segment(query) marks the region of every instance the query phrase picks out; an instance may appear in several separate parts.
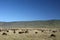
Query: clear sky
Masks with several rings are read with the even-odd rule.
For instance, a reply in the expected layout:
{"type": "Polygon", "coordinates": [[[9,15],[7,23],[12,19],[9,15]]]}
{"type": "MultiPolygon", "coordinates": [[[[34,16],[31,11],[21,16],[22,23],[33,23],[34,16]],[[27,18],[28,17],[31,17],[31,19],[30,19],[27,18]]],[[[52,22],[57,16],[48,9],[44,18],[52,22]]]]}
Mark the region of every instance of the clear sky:
{"type": "Polygon", "coordinates": [[[37,20],[43,20],[56,19],[60,19],[60,0],[0,0],[0,21],[24,21],[37,20]]]}

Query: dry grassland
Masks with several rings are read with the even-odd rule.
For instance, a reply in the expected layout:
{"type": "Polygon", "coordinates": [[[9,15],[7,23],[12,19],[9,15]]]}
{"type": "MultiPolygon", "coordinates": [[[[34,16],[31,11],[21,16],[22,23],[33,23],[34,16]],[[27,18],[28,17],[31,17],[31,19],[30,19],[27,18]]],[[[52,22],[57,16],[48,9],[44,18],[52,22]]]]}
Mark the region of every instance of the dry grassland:
{"type": "Polygon", "coordinates": [[[6,29],[4,30],[2,29],[0,30],[0,40],[60,40],[60,29],[59,28],[20,28],[15,30],[15,29],[7,29],[7,30],[6,29]],[[8,31],[7,31],[8,30],[8,31]]]}

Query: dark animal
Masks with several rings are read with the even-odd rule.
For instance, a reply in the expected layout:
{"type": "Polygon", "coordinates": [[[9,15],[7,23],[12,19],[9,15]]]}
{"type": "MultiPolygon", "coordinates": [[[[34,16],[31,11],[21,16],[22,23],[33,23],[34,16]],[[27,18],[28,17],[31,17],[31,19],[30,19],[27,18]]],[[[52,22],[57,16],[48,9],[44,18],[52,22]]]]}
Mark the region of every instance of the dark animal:
{"type": "Polygon", "coordinates": [[[23,32],[17,32],[20,34],[25,33],[23,32]]]}
{"type": "Polygon", "coordinates": [[[0,33],[2,31],[0,28],[0,33]]]}
{"type": "Polygon", "coordinates": [[[52,34],[51,33],[50,37],[56,37],[56,35],[52,34]]]}
{"type": "Polygon", "coordinates": [[[8,29],[7,32],[9,32],[8,29]]]}
{"type": "Polygon", "coordinates": [[[53,31],[51,32],[56,33],[58,31],[53,31]]]}
{"type": "Polygon", "coordinates": [[[36,35],[38,32],[35,32],[36,35]]]}
{"type": "Polygon", "coordinates": [[[28,33],[28,30],[26,30],[25,33],[28,33]]]}
{"type": "Polygon", "coordinates": [[[7,33],[2,33],[2,35],[7,35],[7,33]]]}
{"type": "Polygon", "coordinates": [[[44,30],[41,30],[41,32],[44,32],[44,30]]]}
{"type": "Polygon", "coordinates": [[[16,33],[14,29],[13,33],[16,33]]]}

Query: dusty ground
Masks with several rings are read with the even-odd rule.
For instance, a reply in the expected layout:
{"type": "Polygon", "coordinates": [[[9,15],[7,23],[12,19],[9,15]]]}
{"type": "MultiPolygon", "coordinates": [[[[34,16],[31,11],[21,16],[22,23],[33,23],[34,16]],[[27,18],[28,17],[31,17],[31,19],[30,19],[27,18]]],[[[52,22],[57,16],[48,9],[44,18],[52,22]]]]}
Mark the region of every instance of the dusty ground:
{"type": "Polygon", "coordinates": [[[34,29],[32,29],[28,31],[30,32],[26,33],[19,34],[17,30],[16,33],[13,33],[13,31],[11,32],[4,32],[8,34],[7,35],[3,35],[1,34],[5,31],[0,32],[0,40],[60,40],[60,33],[59,28],[51,28],[53,29],[49,28],[45,29],[47,28],[41,28],[40,30],[36,28],[34,29]],[[41,29],[45,30],[42,32],[41,29]],[[53,34],[53,36],[50,35],[53,34]],[[57,32],[52,32],[55,31],[57,32]]]}

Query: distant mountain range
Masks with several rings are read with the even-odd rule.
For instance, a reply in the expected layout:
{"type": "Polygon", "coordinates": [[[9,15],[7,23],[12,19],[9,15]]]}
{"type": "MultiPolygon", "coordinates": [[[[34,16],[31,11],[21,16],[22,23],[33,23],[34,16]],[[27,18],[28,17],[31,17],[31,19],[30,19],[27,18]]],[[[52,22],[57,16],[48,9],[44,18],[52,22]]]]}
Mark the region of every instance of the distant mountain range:
{"type": "Polygon", "coordinates": [[[36,28],[45,27],[49,27],[47,28],[52,27],[59,27],[60,29],[60,20],[46,20],[44,21],[38,20],[34,21],[20,21],[8,22],[0,22],[0,28],[36,28]]]}

